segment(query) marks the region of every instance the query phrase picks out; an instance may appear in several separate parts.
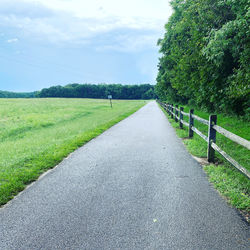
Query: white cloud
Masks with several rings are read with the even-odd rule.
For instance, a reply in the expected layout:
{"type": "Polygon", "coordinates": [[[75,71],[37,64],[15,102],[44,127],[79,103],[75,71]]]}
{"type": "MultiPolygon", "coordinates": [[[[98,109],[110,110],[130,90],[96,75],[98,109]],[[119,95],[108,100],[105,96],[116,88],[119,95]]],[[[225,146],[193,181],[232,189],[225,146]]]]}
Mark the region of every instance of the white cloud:
{"type": "Polygon", "coordinates": [[[16,38],[12,38],[14,39],[9,39],[8,38],[7,43],[13,43],[18,42],[18,39],[16,38]]]}
{"type": "Polygon", "coordinates": [[[136,31],[133,32],[128,33],[130,34],[125,34],[117,35],[110,43],[110,39],[107,39],[108,43],[103,43],[96,46],[96,50],[99,51],[105,51],[110,50],[122,52],[138,52],[141,50],[150,49],[157,44],[158,34],[152,33],[150,34],[146,32],[142,32],[138,34],[137,33],[136,31]]]}
{"type": "Polygon", "coordinates": [[[126,29],[144,31],[134,37],[134,32],[132,36],[126,35],[121,35],[113,38],[113,43],[102,45],[102,49],[116,49],[125,50],[130,48],[131,50],[147,45],[155,46],[156,41],[163,32],[166,21],[171,12],[170,8],[166,0],[119,0],[57,0],[12,0],[10,4],[8,0],[1,0],[0,5],[0,27],[10,27],[17,30],[18,35],[22,35],[29,39],[37,39],[54,43],[63,44],[67,43],[76,44],[81,44],[92,43],[95,38],[114,31],[126,29]]]}
{"type": "Polygon", "coordinates": [[[86,18],[87,17],[102,18],[106,16],[114,16],[123,17],[135,17],[154,18],[166,20],[166,16],[172,11],[167,0],[117,0],[68,0],[23,0],[24,2],[33,3],[40,3],[45,6],[51,9],[58,11],[64,11],[71,12],[74,16],[86,18]]]}

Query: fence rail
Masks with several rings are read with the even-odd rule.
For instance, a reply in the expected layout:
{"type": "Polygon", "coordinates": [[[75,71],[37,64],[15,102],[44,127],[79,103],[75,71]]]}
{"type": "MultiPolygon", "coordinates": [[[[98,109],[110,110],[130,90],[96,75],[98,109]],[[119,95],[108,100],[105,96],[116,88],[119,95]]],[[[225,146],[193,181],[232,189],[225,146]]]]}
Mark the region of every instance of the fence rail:
{"type": "Polygon", "coordinates": [[[213,126],[215,130],[229,139],[245,147],[250,150],[250,141],[247,140],[236,135],[217,125],[215,125],[213,126]]]}
{"type": "Polygon", "coordinates": [[[178,105],[169,104],[163,103],[158,100],[157,101],[171,117],[173,120],[174,118],[176,122],[180,121],[179,122],[180,129],[181,127],[182,129],[184,124],[189,130],[189,138],[193,138],[193,131],[197,134],[208,143],[207,154],[207,158],[209,162],[214,162],[214,155],[216,150],[220,154],[238,170],[243,174],[249,178],[250,178],[250,172],[242,166],[230,156],[219,147],[216,143],[216,132],[220,133],[229,139],[250,150],[250,141],[247,140],[241,137],[236,135],[229,131],[217,125],[217,115],[210,115],[209,120],[204,119],[194,114],[194,110],[191,109],[189,113],[185,113],[183,110],[183,107],[178,108],[178,105]],[[205,135],[194,126],[194,120],[198,120],[197,121],[208,126],[208,136],[205,135]],[[183,116],[189,117],[189,121],[188,123],[183,120],[183,116]]]}
{"type": "Polygon", "coordinates": [[[182,114],[186,116],[189,116],[189,114],[182,111],[182,114]]]}
{"type": "Polygon", "coordinates": [[[192,115],[195,120],[197,120],[202,123],[206,125],[209,125],[209,121],[199,117],[195,115],[192,115]]]}

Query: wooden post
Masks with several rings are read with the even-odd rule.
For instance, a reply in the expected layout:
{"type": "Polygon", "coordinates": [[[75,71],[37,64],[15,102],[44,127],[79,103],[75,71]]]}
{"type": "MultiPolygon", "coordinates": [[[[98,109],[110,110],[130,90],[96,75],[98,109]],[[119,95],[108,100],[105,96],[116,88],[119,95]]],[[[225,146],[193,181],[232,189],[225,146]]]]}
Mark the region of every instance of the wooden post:
{"type": "Polygon", "coordinates": [[[178,122],[178,118],[177,120],[178,115],[178,111],[177,108],[178,110],[178,105],[175,105],[175,122],[178,122]]]}
{"type": "Polygon", "coordinates": [[[183,120],[183,116],[182,111],[185,109],[182,107],[180,107],[180,121],[179,125],[180,123],[180,128],[183,129],[183,124],[181,120],[183,120]]]}
{"type": "Polygon", "coordinates": [[[189,113],[189,138],[192,138],[193,137],[193,133],[192,126],[194,126],[194,120],[192,116],[192,115],[194,112],[194,111],[192,108],[189,113]]]}
{"type": "Polygon", "coordinates": [[[171,104],[171,108],[172,114],[171,112],[171,117],[173,120],[173,113],[174,107],[173,109],[173,104],[171,104]]]}
{"type": "Polygon", "coordinates": [[[207,154],[208,162],[214,162],[214,159],[215,151],[211,146],[212,142],[216,143],[216,131],[213,127],[213,125],[216,125],[217,121],[217,115],[210,115],[209,119],[208,134],[208,149],[207,154]]]}

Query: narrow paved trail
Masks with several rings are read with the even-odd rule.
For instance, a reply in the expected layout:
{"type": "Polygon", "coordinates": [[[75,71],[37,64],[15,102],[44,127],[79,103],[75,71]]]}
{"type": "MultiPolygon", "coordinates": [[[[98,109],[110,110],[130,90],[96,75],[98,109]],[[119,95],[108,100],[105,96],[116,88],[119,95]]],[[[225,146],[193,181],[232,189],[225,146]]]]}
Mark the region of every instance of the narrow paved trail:
{"type": "Polygon", "coordinates": [[[230,208],[209,183],[203,169],[187,152],[163,113],[155,102],[151,102],[136,113],[116,125],[73,153],[57,167],[27,189],[6,206],[0,209],[0,248],[5,250],[12,249],[24,250],[33,249],[109,249],[113,250],[124,249],[132,250],[137,249],[200,249],[249,249],[249,235],[248,226],[233,208],[230,208]]]}

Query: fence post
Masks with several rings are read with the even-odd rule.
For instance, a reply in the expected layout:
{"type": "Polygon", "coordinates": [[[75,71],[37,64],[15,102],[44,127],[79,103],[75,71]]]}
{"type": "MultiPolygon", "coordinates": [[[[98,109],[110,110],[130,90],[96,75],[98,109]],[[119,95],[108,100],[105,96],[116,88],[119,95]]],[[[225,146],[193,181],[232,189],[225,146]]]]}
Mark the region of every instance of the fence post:
{"type": "Polygon", "coordinates": [[[185,109],[182,107],[180,107],[180,121],[179,125],[180,123],[180,128],[183,129],[183,124],[181,120],[183,120],[183,113],[181,112],[185,109]]]}
{"type": "Polygon", "coordinates": [[[178,118],[177,120],[178,115],[178,111],[177,108],[178,110],[178,105],[175,105],[175,122],[178,122],[178,118]]]}
{"type": "Polygon", "coordinates": [[[208,149],[207,154],[208,162],[214,162],[214,159],[215,151],[211,146],[212,142],[216,143],[216,131],[213,127],[213,125],[216,125],[217,121],[217,115],[210,115],[209,119],[208,134],[208,149]]]}
{"type": "Polygon", "coordinates": [[[171,112],[171,117],[173,120],[173,113],[174,107],[173,109],[173,104],[171,104],[171,108],[172,114],[171,112]]]}
{"type": "Polygon", "coordinates": [[[193,132],[192,127],[194,124],[194,120],[192,116],[192,115],[194,112],[194,111],[192,108],[189,113],[189,138],[192,138],[193,136],[193,132]]]}

